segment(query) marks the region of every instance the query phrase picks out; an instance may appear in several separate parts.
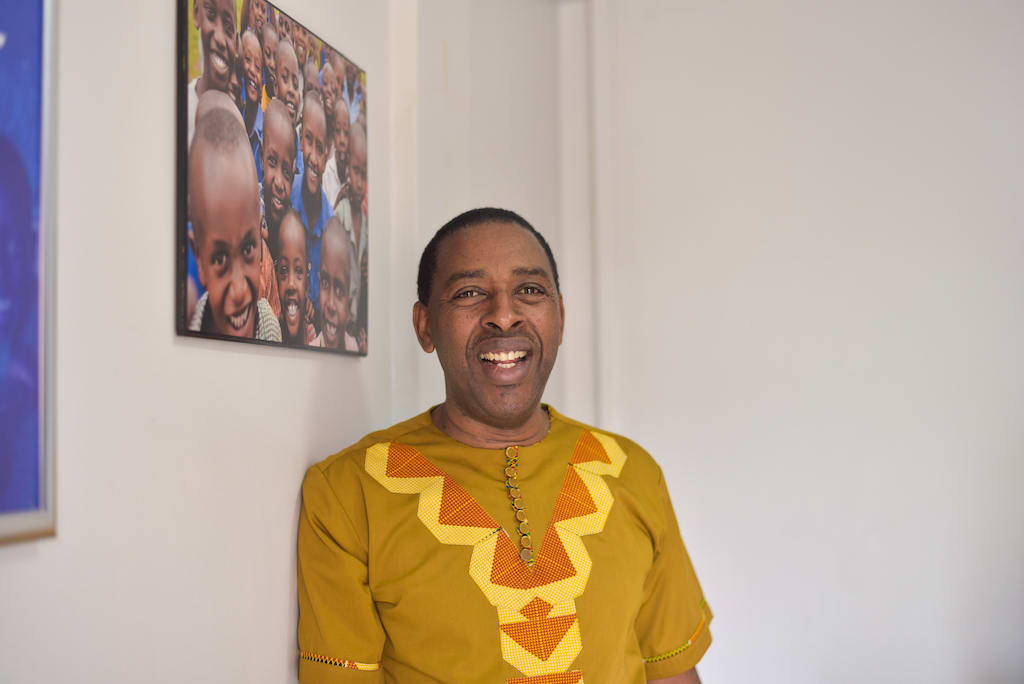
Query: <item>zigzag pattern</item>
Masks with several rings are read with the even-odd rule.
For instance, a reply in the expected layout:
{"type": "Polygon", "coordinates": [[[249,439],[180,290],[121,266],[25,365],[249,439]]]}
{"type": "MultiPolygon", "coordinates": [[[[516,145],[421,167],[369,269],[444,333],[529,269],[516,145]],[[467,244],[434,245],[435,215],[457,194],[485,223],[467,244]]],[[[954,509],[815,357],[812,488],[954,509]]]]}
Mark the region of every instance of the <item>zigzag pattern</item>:
{"type": "Polygon", "coordinates": [[[365,468],[370,475],[392,493],[419,494],[418,518],[441,543],[473,546],[469,572],[489,602],[497,609],[503,659],[528,677],[508,679],[508,684],[583,684],[582,672],[567,672],[583,647],[574,602],[585,590],[592,562],[580,537],[602,531],[614,500],[603,476],[618,477],[627,456],[611,436],[584,430],[575,444],[554,511],[532,568],[523,561],[510,537],[466,490],[412,447],[396,442],[375,444],[366,451],[365,468]]]}

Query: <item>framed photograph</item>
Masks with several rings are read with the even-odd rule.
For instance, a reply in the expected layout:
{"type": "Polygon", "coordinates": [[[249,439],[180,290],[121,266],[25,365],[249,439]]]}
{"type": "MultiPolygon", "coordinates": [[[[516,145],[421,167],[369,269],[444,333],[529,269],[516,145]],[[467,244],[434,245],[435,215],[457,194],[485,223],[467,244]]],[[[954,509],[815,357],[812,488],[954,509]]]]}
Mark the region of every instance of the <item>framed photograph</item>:
{"type": "Polygon", "coordinates": [[[176,293],[175,314],[177,334],[358,355],[367,355],[368,222],[366,73],[340,49],[323,41],[315,31],[267,0],[175,0],[178,4],[176,293]]]}
{"type": "Polygon", "coordinates": [[[53,347],[54,332],[53,183],[53,4],[48,0],[23,0],[0,3],[0,83],[4,83],[4,96],[0,101],[0,259],[0,392],[0,542],[54,534],[53,347]]]}

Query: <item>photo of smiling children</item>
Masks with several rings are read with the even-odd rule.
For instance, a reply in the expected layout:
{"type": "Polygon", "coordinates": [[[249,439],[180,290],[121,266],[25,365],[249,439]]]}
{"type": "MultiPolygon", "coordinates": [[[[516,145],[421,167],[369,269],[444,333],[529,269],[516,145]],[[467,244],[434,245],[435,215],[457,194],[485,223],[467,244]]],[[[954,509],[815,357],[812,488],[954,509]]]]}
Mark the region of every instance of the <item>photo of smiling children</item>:
{"type": "Polygon", "coordinates": [[[267,0],[178,0],[179,90],[178,142],[179,146],[176,293],[176,329],[180,335],[288,346],[360,355],[367,355],[368,206],[366,118],[366,73],[342,53],[267,0]]]}

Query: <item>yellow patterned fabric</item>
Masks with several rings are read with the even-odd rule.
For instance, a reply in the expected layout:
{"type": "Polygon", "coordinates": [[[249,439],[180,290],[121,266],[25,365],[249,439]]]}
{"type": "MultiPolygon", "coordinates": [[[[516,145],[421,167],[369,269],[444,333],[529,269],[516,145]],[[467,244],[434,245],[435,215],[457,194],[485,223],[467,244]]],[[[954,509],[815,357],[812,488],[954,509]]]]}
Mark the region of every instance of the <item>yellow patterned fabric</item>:
{"type": "Polygon", "coordinates": [[[504,450],[477,449],[456,442],[434,427],[427,413],[380,432],[310,468],[305,480],[299,533],[300,675],[301,682],[504,682],[520,684],[554,684],[642,682],[690,670],[710,644],[709,613],[684,548],[659,468],[644,451],[628,440],[569,420],[548,407],[552,427],[543,441],[519,449],[519,486],[533,522],[536,556],[532,567],[522,561],[508,532],[515,524],[504,488],[504,450]],[[338,663],[380,663],[380,670],[354,669],[338,663]]]}

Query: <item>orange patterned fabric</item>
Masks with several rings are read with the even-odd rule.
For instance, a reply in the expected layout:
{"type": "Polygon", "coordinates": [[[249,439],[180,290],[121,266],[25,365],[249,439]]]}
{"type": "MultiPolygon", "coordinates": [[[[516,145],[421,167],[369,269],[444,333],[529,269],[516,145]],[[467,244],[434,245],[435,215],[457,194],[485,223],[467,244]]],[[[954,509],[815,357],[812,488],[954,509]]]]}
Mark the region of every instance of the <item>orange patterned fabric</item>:
{"type": "Polygon", "coordinates": [[[428,477],[443,476],[442,472],[431,463],[416,450],[400,443],[393,442],[388,445],[386,472],[388,477],[406,478],[415,477],[428,477]]]}
{"type": "Polygon", "coordinates": [[[576,613],[552,618],[541,617],[530,619],[523,622],[501,624],[500,629],[518,644],[541,660],[547,660],[577,619],[576,613]]]}
{"type": "Polygon", "coordinates": [[[588,431],[584,431],[574,448],[571,460],[573,465],[594,461],[611,464],[611,463],[604,449],[596,437],[588,431]]]}
{"type": "Polygon", "coordinates": [[[590,494],[582,480],[575,470],[570,468],[566,473],[566,477],[558,497],[553,516],[552,523],[591,514],[598,510],[590,494]]]}
{"type": "Polygon", "coordinates": [[[442,488],[442,498],[438,518],[438,522],[450,525],[473,527],[487,527],[496,529],[498,525],[467,492],[450,477],[444,476],[442,488]]]}
{"type": "Polygon", "coordinates": [[[538,619],[546,617],[551,611],[553,606],[542,599],[536,597],[520,610],[520,613],[529,619],[538,619]]]}

